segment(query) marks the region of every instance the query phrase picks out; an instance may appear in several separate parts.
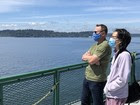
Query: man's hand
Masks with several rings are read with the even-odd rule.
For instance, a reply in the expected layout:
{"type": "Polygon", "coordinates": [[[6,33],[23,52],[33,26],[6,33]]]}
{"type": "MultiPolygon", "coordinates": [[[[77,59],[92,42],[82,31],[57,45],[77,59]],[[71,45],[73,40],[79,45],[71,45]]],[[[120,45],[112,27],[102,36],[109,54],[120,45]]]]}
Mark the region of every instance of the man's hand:
{"type": "Polygon", "coordinates": [[[83,54],[82,59],[82,60],[87,61],[88,60],[88,56],[91,56],[91,54],[88,50],[87,52],[83,54]]]}
{"type": "Polygon", "coordinates": [[[89,52],[88,50],[85,54],[89,56],[91,56],[90,50],[89,52]]]}
{"type": "Polygon", "coordinates": [[[100,65],[99,59],[98,56],[94,55],[91,54],[90,51],[87,51],[87,52],[83,54],[82,59],[83,61],[87,61],[89,64],[93,64],[100,65]]]}

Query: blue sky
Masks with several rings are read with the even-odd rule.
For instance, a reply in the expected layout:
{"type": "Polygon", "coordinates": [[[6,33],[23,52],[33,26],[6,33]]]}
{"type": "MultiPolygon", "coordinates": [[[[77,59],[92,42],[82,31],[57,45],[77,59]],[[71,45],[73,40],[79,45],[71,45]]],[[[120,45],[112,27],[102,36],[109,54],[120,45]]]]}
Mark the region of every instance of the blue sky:
{"type": "Polygon", "coordinates": [[[74,32],[85,31],[89,31],[93,30],[94,26],[101,23],[107,25],[109,29],[109,32],[111,32],[116,28],[125,28],[132,33],[140,33],[140,0],[0,0],[0,30],[7,29],[32,29],[51,30],[63,32],[74,32]]]}

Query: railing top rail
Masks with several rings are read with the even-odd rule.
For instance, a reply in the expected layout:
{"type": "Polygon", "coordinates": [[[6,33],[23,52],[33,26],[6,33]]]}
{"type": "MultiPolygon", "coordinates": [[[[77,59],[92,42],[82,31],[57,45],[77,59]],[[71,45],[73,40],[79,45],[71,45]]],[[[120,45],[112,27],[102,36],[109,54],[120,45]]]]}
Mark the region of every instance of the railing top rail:
{"type": "Polygon", "coordinates": [[[71,70],[76,68],[79,67],[81,68],[86,66],[88,64],[84,62],[82,63],[76,64],[60,67],[59,67],[51,69],[39,71],[27,73],[22,74],[18,75],[9,76],[3,77],[0,78],[0,83],[2,83],[10,81],[14,81],[15,80],[16,81],[22,79],[23,80],[29,78],[33,78],[34,77],[46,75],[53,74],[56,72],[60,71],[63,72],[67,70],[71,70]]]}
{"type": "Polygon", "coordinates": [[[140,55],[140,53],[136,53],[136,55],[140,55]]]}
{"type": "Polygon", "coordinates": [[[137,55],[136,60],[139,60],[140,58],[140,53],[136,53],[136,57],[137,55]]]}

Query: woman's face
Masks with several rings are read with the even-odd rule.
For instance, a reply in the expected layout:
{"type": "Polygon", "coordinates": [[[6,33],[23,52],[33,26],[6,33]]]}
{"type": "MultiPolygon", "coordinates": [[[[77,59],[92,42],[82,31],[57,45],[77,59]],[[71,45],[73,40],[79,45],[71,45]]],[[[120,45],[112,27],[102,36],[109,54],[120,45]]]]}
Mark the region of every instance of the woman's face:
{"type": "Polygon", "coordinates": [[[115,38],[115,47],[117,51],[119,49],[119,45],[121,42],[118,38],[118,32],[113,32],[112,37],[114,40],[115,38]]]}

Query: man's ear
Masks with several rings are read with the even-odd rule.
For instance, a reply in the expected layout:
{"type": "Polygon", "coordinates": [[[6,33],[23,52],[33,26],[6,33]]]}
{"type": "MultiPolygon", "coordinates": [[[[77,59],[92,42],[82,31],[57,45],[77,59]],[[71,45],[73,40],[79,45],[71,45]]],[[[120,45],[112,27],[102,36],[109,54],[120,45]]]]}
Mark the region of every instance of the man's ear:
{"type": "Polygon", "coordinates": [[[104,32],[102,32],[102,36],[106,36],[106,33],[104,32]]]}

